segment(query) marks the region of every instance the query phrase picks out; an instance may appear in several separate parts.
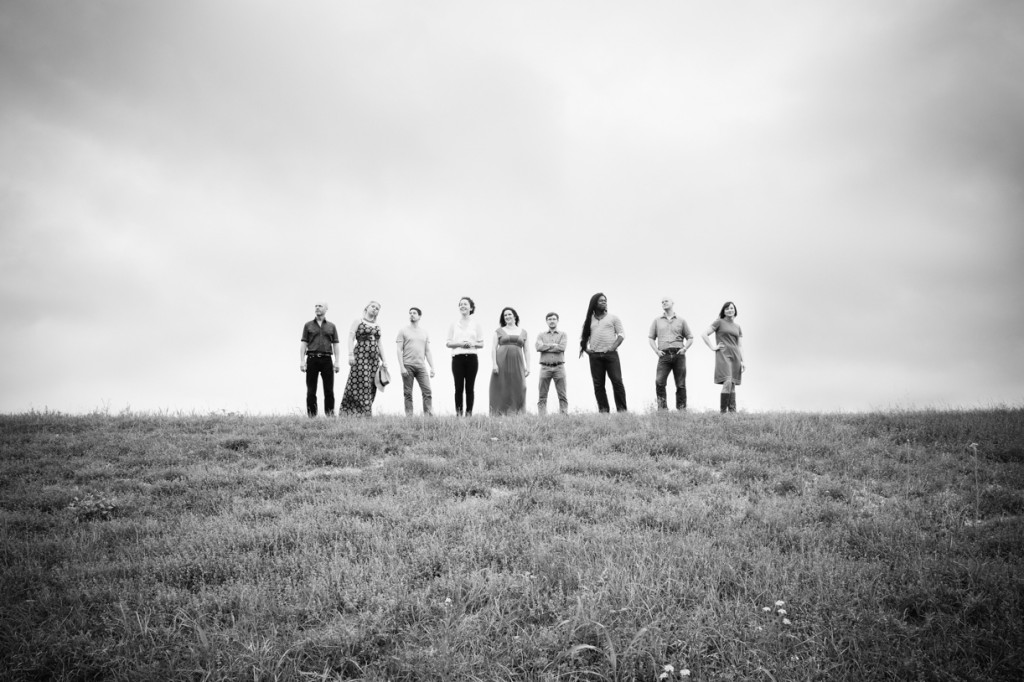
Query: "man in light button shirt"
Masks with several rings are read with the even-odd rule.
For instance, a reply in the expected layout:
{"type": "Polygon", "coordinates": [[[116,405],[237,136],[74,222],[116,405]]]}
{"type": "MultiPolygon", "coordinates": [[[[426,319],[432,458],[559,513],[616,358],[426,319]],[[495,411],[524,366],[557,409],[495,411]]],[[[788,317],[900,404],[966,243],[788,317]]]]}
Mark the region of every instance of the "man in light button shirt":
{"type": "Polygon", "coordinates": [[[686,376],[686,362],[685,353],[693,342],[693,335],[686,321],[674,313],[674,300],[666,296],[660,301],[664,312],[652,322],[649,331],[649,344],[658,357],[656,373],[656,397],[659,410],[667,409],[666,385],[669,372],[673,374],[676,388],[675,401],[677,410],[686,410],[687,398],[685,382],[686,376]]]}
{"type": "Polygon", "coordinates": [[[538,393],[539,397],[538,408],[538,415],[545,415],[547,411],[547,399],[550,385],[553,379],[559,402],[559,409],[561,414],[568,414],[568,405],[566,389],[566,376],[564,364],[564,352],[567,346],[567,335],[557,329],[559,318],[558,313],[550,312],[546,317],[548,331],[539,334],[534,347],[539,352],[541,366],[538,393]]]}

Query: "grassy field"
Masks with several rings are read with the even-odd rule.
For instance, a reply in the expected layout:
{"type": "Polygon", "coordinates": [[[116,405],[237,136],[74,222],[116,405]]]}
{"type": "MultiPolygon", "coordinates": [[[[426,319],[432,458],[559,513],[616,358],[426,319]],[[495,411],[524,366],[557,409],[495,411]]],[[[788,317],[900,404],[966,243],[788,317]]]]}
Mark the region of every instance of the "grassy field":
{"type": "Polygon", "coordinates": [[[860,414],[645,414],[548,417],[333,420],[288,417],[23,414],[0,416],[0,669],[5,680],[132,680],[659,680],[797,680],[1019,680],[1024,678],[1024,409],[860,414]]]}

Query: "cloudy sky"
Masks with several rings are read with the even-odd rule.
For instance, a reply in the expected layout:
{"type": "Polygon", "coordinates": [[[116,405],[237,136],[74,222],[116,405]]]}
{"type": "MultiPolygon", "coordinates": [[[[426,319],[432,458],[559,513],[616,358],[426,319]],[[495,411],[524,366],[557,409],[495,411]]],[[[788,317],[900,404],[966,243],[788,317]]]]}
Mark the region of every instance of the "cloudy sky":
{"type": "MultiPolygon", "coordinates": [[[[0,14],[0,412],[111,410],[301,414],[305,387],[298,366],[299,331],[320,298],[330,302],[328,317],[346,330],[370,298],[380,301],[389,357],[409,306],[419,306],[435,343],[437,407],[453,412],[450,363],[443,341],[461,295],[473,296],[484,328],[494,329],[501,306],[514,305],[532,339],[553,309],[576,342],[590,294],[603,291],[627,328],[622,360],[631,410],[647,409],[654,400],[654,356],[645,340],[665,294],[697,333],[705,329],[726,299],[737,302],[749,369],[739,393],[740,409],[836,411],[1021,404],[1024,393],[1024,274],[1024,4],[1013,0],[701,1],[400,2],[200,0],[174,2],[3,0],[0,14]]],[[[698,339],[688,358],[691,408],[718,409],[712,354],[698,339]]],[[[572,408],[596,410],[586,360],[568,359],[572,408]]],[[[401,412],[401,388],[393,385],[376,403],[378,412],[401,412]]]]}

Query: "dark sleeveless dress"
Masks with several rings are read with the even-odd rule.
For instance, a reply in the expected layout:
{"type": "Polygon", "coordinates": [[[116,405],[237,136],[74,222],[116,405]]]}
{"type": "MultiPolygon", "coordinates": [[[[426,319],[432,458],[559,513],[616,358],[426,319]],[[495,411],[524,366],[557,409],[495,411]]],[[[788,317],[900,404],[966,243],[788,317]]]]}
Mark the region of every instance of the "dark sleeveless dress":
{"type": "Polygon", "coordinates": [[[490,415],[498,415],[524,411],[526,402],[525,361],[523,350],[526,341],[523,332],[513,338],[501,328],[497,329],[498,345],[496,349],[496,360],[499,371],[498,375],[491,374],[489,391],[490,415]]]}

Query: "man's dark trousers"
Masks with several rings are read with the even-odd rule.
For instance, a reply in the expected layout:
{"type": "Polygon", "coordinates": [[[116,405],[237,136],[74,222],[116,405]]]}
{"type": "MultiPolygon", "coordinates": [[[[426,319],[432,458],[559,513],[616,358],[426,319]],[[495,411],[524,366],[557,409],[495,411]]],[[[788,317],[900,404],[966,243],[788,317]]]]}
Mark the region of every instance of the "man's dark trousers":
{"type": "Polygon", "coordinates": [[[659,357],[656,372],[656,396],[659,409],[667,409],[667,399],[666,390],[667,380],[670,370],[673,375],[676,387],[676,409],[685,409],[687,405],[687,399],[685,382],[686,378],[686,354],[680,351],[671,350],[659,357]]]}
{"type": "Polygon", "coordinates": [[[594,387],[595,395],[600,412],[611,412],[605,385],[606,377],[611,380],[616,408],[618,412],[627,412],[626,396],[623,382],[619,357],[617,350],[607,352],[594,352],[589,355],[590,366],[594,387]]]}
{"type": "Polygon", "coordinates": [[[328,354],[322,354],[318,357],[311,354],[307,356],[306,368],[307,404],[307,414],[311,417],[317,416],[317,385],[318,375],[322,379],[324,394],[324,413],[328,416],[333,416],[335,407],[334,384],[334,372],[332,356],[328,354]]]}

